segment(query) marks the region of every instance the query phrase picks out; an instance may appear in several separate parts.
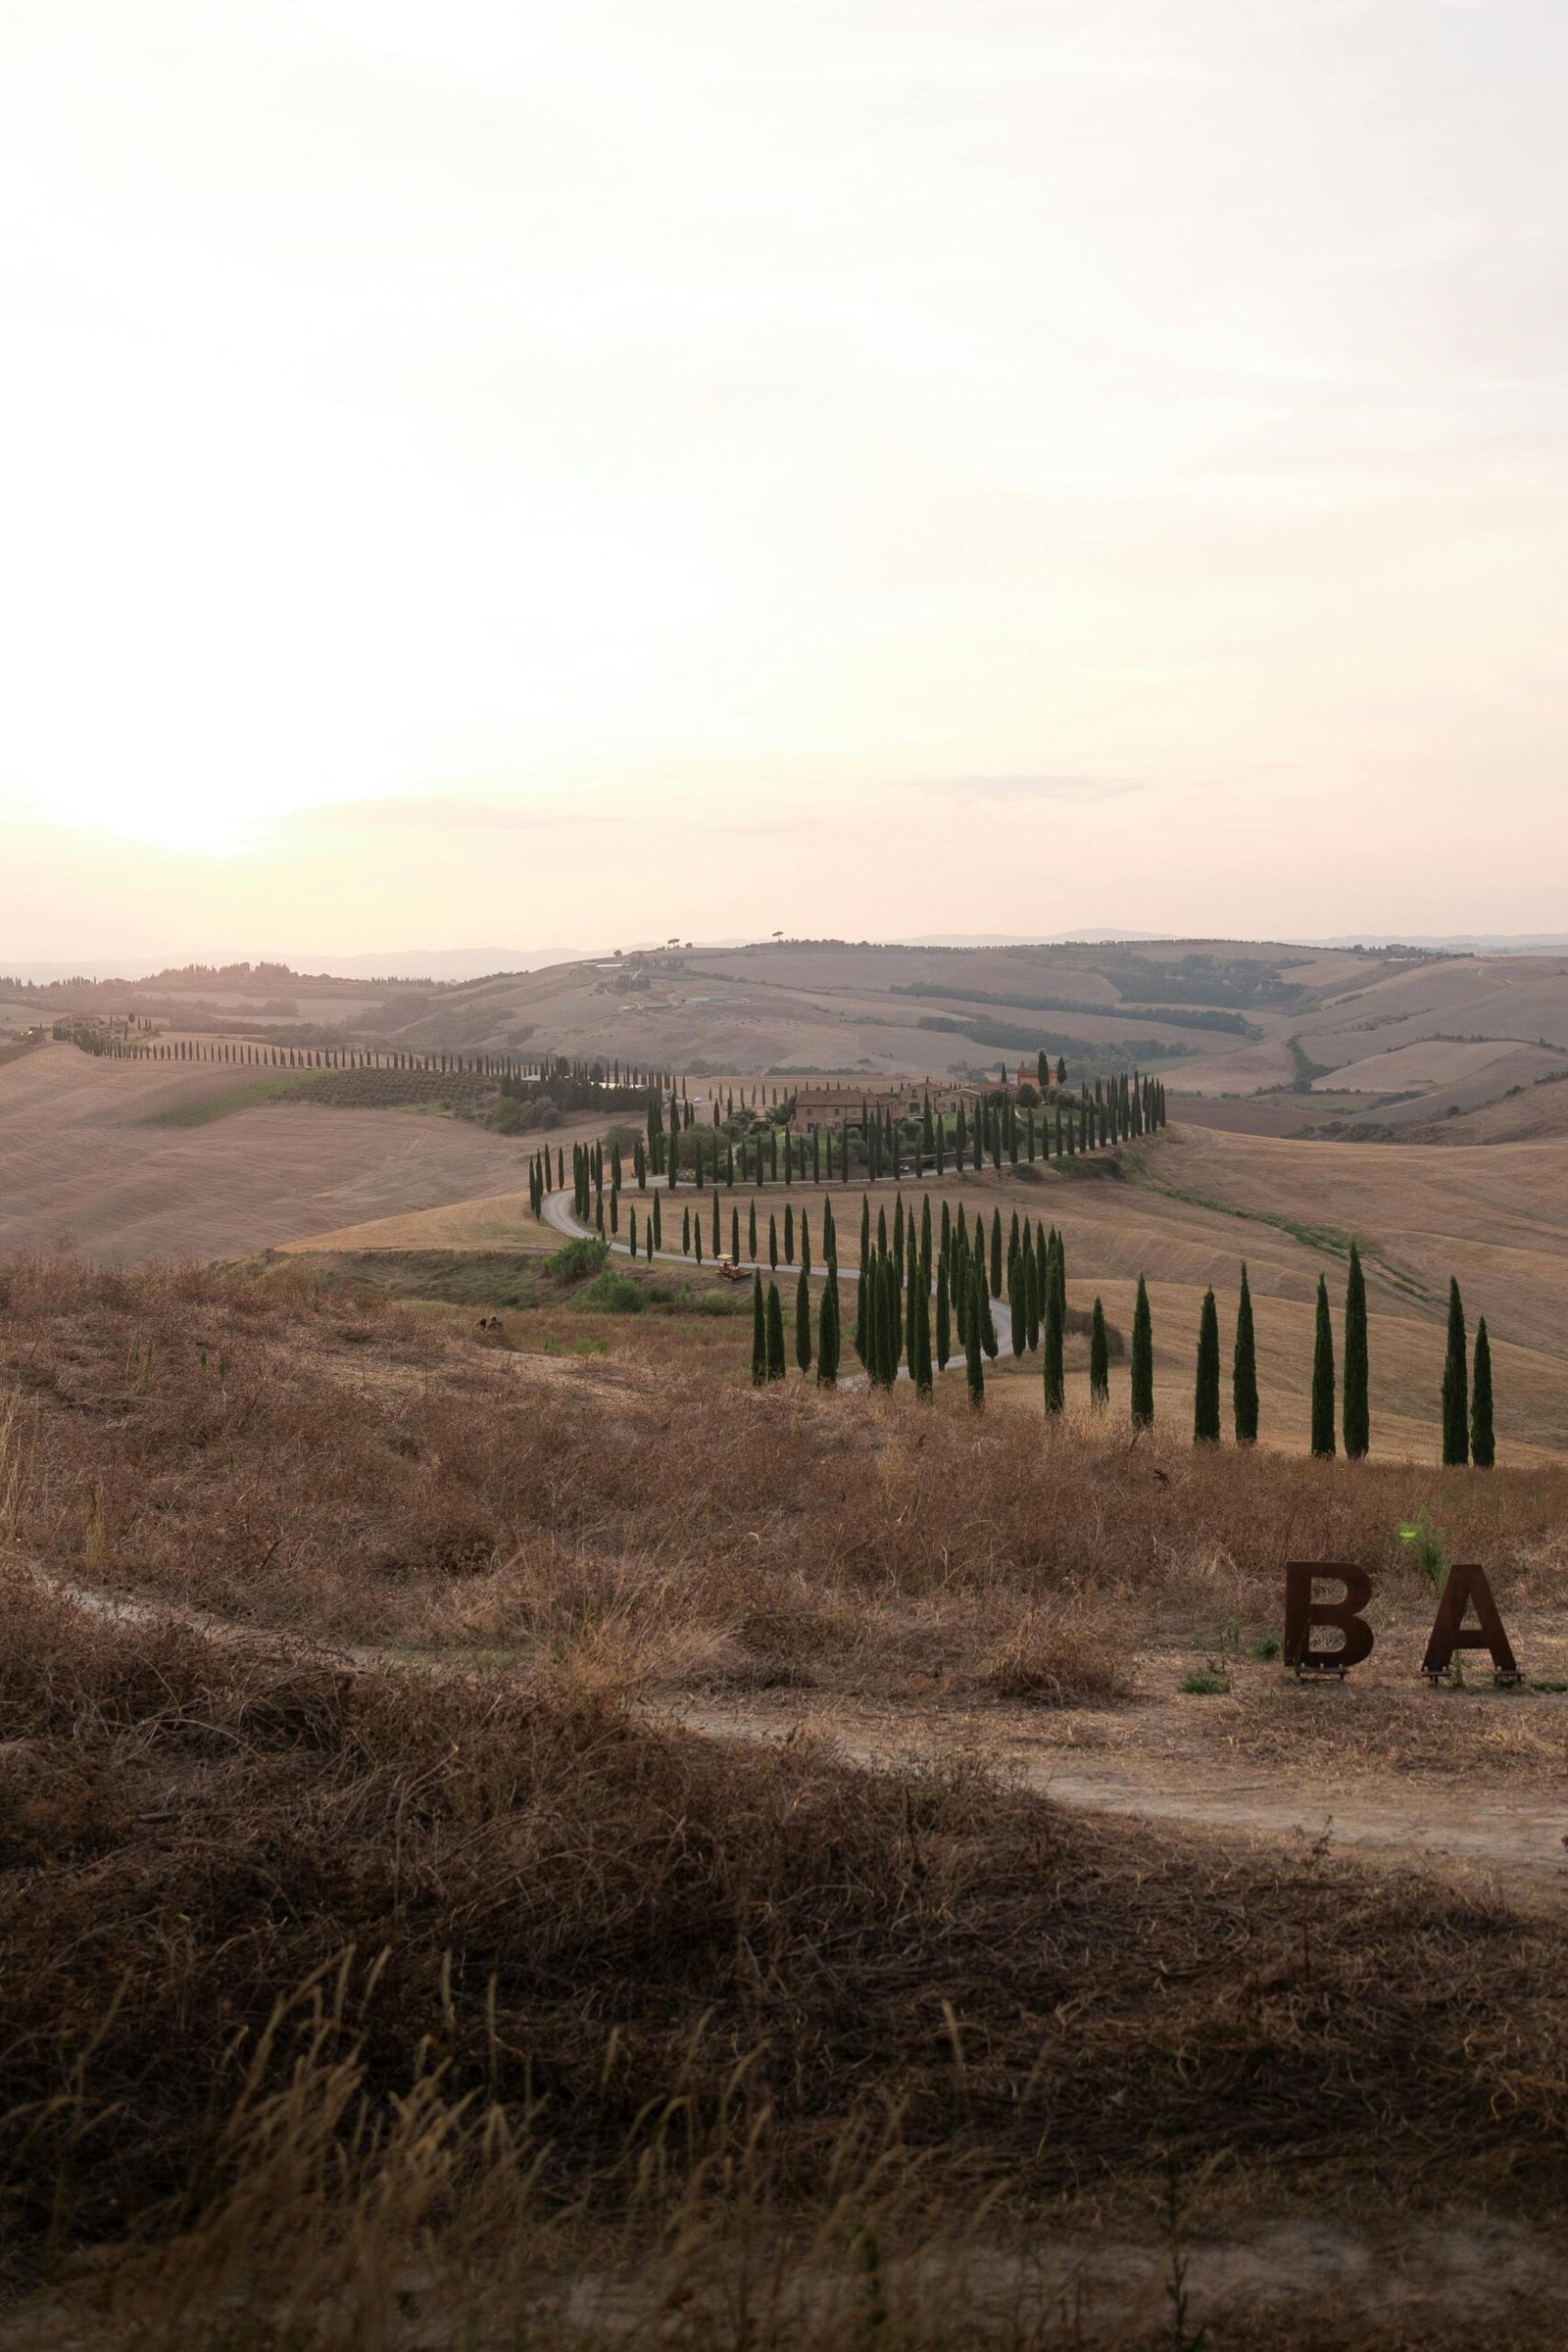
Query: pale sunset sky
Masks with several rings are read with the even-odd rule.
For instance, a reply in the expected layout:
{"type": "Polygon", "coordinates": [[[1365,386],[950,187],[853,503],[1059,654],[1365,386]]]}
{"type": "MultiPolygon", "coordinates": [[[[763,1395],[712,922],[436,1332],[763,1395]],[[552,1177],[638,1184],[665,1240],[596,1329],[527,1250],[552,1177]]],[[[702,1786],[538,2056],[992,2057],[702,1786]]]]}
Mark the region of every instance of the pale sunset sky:
{"type": "Polygon", "coordinates": [[[1082,925],[1246,936],[1568,928],[1568,8],[1559,0],[13,0],[0,15],[0,970],[25,958],[291,954],[791,933],[1057,932],[1082,925]]]}

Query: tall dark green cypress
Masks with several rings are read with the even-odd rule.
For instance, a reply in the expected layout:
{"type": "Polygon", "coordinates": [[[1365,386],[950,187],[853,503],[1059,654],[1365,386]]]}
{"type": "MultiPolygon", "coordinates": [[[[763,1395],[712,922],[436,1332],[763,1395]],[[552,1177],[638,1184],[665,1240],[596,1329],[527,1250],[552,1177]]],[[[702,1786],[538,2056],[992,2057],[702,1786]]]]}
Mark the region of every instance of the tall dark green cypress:
{"type": "Polygon", "coordinates": [[[1205,1293],[1201,1309],[1196,1361],[1194,1444],[1218,1444],[1220,1437],[1220,1345],[1217,1311],[1213,1290],[1209,1288],[1205,1293]]]}
{"type": "Polygon", "coordinates": [[[994,1208],[991,1227],[990,1248],[990,1293],[992,1298],[1000,1298],[1003,1288],[1003,1244],[1000,1208],[994,1208]]]}
{"type": "Polygon", "coordinates": [[[1487,1322],[1483,1315],[1477,1326],[1471,1393],[1470,1445],[1472,1464],[1478,1469],[1492,1469],[1495,1460],[1492,1360],[1487,1322]]]}
{"type": "Polygon", "coordinates": [[[870,1296],[871,1268],[869,1258],[862,1255],[856,1286],[856,1320],[854,1334],[854,1346],[858,1358],[870,1374],[872,1368],[869,1351],[870,1342],[870,1296]]]}
{"type": "Polygon", "coordinates": [[[817,1386],[833,1386],[836,1382],[839,1357],[839,1295],[837,1273],[830,1261],[828,1275],[823,1287],[819,1314],[816,1364],[817,1386]]]}
{"type": "Polygon", "coordinates": [[[787,1372],[784,1332],[780,1298],[776,1283],[770,1281],[767,1289],[766,1311],[766,1375],[769,1382],[784,1380],[787,1372]]]}
{"type": "Polygon", "coordinates": [[[1154,1416],[1153,1359],[1151,1312],[1145,1277],[1140,1274],[1135,1304],[1131,1348],[1131,1414],[1135,1429],[1152,1426],[1154,1416]]]}
{"type": "Polygon", "coordinates": [[[939,1258],[937,1277],[935,1327],[936,1358],[938,1370],[945,1370],[951,1355],[951,1321],[949,1262],[947,1256],[939,1258]]]}
{"type": "Polygon", "coordinates": [[[767,1378],[766,1359],[765,1311],[760,1269],[754,1276],[752,1380],[755,1386],[762,1386],[767,1378]]]}
{"type": "Polygon", "coordinates": [[[1343,1438],[1347,1458],[1356,1460],[1366,1457],[1370,1446],[1368,1319],[1365,1282],[1358,1248],[1351,1242],[1346,1300],[1343,1408],[1343,1438]]]}
{"type": "Polygon", "coordinates": [[[1090,1360],[1090,1386],[1092,1406],[1102,1408],[1108,1402],[1109,1390],[1108,1373],[1109,1364],[1107,1329],[1102,1300],[1098,1294],[1093,1304],[1090,1360]]]}
{"type": "Polygon", "coordinates": [[[812,1358],[811,1312],[808,1275],[803,1265],[798,1276],[796,1301],[796,1354],[798,1366],[803,1376],[809,1371],[812,1358]]]}
{"type": "Polygon", "coordinates": [[[926,1400],[931,1396],[933,1387],[931,1327],[929,1287],[922,1278],[912,1302],[912,1321],[913,1341],[910,1351],[911,1371],[917,1395],[926,1400]]]}
{"type": "Polygon", "coordinates": [[[1250,1445],[1256,1442],[1258,1427],[1258,1395],[1253,1313],[1247,1267],[1244,1261],[1241,1271],[1241,1289],[1237,1320],[1232,1382],[1235,1434],[1238,1445],[1250,1445]]]}
{"type": "Polygon", "coordinates": [[[749,1205],[748,1228],[748,1258],[755,1263],[758,1258],[758,1236],[756,1203],[754,1200],[749,1205]]]}
{"type": "Polygon", "coordinates": [[[1448,1466],[1461,1466],[1468,1460],[1468,1389],[1465,1322],[1457,1278],[1450,1278],[1446,1351],[1442,1394],[1443,1425],[1443,1462],[1448,1466]]]}
{"type": "Polygon", "coordinates": [[[1064,1363],[1064,1336],[1061,1295],[1054,1278],[1054,1258],[1049,1264],[1043,1334],[1043,1384],[1045,1408],[1048,1414],[1061,1413],[1065,1403],[1064,1363]]]}
{"type": "Polygon", "coordinates": [[[970,1274],[970,1292],[965,1318],[966,1326],[965,1354],[968,1398],[972,1409],[981,1409],[984,1399],[984,1377],[981,1349],[981,1301],[986,1290],[977,1255],[970,1274]]]}
{"type": "Polygon", "coordinates": [[[1311,1397],[1311,1451],[1316,1458],[1332,1458],[1336,1451],[1335,1417],[1335,1373],[1332,1325],[1325,1276],[1320,1275],[1317,1293],[1311,1397]]]}

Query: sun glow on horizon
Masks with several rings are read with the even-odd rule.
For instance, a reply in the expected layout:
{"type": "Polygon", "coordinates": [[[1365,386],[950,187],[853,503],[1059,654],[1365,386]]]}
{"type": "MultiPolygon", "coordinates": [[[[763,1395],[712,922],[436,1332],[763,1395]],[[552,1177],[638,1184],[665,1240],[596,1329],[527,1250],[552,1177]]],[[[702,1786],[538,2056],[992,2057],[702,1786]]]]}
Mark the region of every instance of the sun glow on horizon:
{"type": "Polygon", "coordinates": [[[730,931],[737,889],[813,928],[849,924],[878,842],[889,889],[921,897],[919,927],[1028,929],[1054,902],[1068,860],[1118,874],[1132,923],[1167,930],[1537,927],[1553,859],[1516,850],[1555,813],[1568,722],[1555,683],[1568,612],[1568,522],[1557,495],[1568,422],[1554,289],[1568,231],[1540,189],[1561,172],[1552,93],[1568,69],[1568,19],[1533,0],[1336,9],[1330,39],[1316,0],[1122,0],[1025,23],[1004,0],[890,18],[868,0],[676,1],[655,21],[623,0],[517,14],[497,0],[312,0],[228,14],[161,0],[152,22],[104,0],[23,0],[0,42],[0,370],[11,458],[0,558],[0,811],[29,845],[0,923],[26,927],[81,887],[81,854],[136,845],[147,920],[184,921],[191,856],[225,859],[237,920],[287,915],[304,845],[345,918],[415,936],[433,891],[457,926],[485,893],[538,895],[530,929],[589,933],[605,897],[681,899],[683,930],[730,931]],[[606,843],[581,870],[532,852],[572,822],[606,843]],[[1018,810],[931,779],[1030,783],[1018,810]],[[1078,797],[1033,794],[1034,778],[1081,779],[1078,797]]]}

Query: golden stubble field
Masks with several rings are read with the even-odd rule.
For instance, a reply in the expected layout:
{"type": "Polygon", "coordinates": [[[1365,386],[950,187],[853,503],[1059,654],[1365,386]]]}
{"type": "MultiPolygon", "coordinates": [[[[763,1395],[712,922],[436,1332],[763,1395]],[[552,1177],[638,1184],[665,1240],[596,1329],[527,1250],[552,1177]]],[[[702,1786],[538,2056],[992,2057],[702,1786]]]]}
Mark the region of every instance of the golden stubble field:
{"type": "Polygon", "coordinates": [[[205,1124],[185,1127],[155,1124],[168,1113],[246,1095],[267,1072],[203,1064],[171,1068],[96,1057],[57,1043],[0,1068],[0,1250],[74,1250],[132,1262],[158,1255],[237,1256],[358,1217],[451,1200],[507,1181],[526,1162],[520,1147],[465,1122],[396,1113],[276,1103],[232,1109],[205,1124]]]}

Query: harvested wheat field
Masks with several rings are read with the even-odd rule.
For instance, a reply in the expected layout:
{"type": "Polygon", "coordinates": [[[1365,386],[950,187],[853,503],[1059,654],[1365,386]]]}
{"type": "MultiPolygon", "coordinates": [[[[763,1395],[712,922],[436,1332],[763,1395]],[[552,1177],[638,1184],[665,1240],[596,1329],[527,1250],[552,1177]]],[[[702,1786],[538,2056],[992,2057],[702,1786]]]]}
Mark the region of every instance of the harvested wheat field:
{"type": "Polygon", "coordinates": [[[971,1415],[958,1392],[840,1395],[626,1359],[552,1360],[474,1334],[465,1306],[400,1306],[289,1258],[255,1272],[104,1272],[63,1260],[13,1262],[0,1280],[6,1650],[0,1668],[0,1896],[8,1985],[0,2167],[10,2340],[39,2345],[359,2345],[1038,2346],[1170,2342],[1173,2311],[1218,2345],[1366,2343],[1554,2343],[1564,2289],[1568,1657],[1560,1607],[1568,1471],[1326,1463],[1130,1436],[1124,1420],[971,1415]],[[1522,1688],[1423,1688],[1415,1671],[1436,1596],[1396,1530],[1420,1514],[1452,1557],[1485,1559],[1526,1675],[1522,1688]],[[1284,1556],[1358,1562],[1375,1577],[1376,1652],[1348,1683],[1298,1687],[1273,1658],[1284,1556]]]}
{"type": "Polygon", "coordinates": [[[200,1258],[239,1256],[356,1219],[458,1199],[504,1180],[524,1158],[519,1146],[461,1121],[394,1112],[343,1110],[257,1098],[279,1089],[279,1079],[207,1064],[178,1067],[100,1058],[57,1043],[0,1068],[0,1249],[76,1250],[128,1263],[172,1252],[200,1258]]]}

